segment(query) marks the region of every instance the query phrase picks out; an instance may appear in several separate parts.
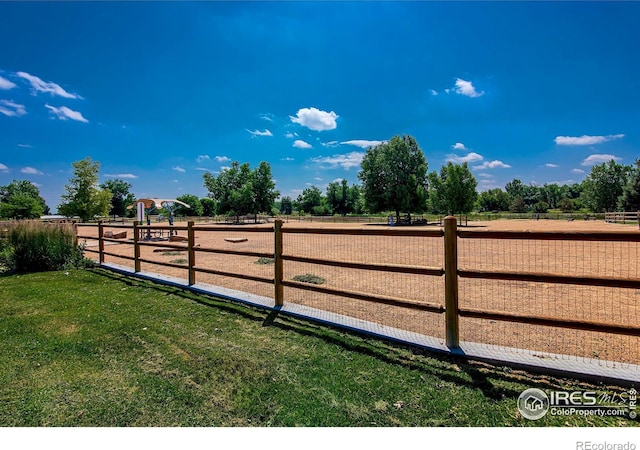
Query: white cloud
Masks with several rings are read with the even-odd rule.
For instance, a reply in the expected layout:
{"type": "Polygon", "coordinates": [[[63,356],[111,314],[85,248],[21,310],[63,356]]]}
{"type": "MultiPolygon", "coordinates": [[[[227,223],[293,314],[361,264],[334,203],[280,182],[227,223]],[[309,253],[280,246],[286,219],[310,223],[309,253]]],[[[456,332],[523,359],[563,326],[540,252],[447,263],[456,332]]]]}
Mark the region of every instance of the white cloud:
{"type": "Polygon", "coordinates": [[[194,169],[198,171],[202,171],[213,172],[210,169],[201,167],[197,167],[194,169]]]}
{"type": "Polygon", "coordinates": [[[298,136],[298,134],[297,133],[287,132],[285,135],[286,138],[290,138],[291,139],[298,136]]]}
{"type": "Polygon", "coordinates": [[[8,90],[16,87],[16,84],[2,77],[0,77],[0,90],[8,90]]]}
{"type": "Polygon", "coordinates": [[[198,155],[196,159],[197,162],[200,163],[204,161],[206,161],[210,160],[210,156],[208,155],[198,155]]]}
{"type": "Polygon", "coordinates": [[[328,141],[330,142],[322,143],[321,141],[321,145],[325,147],[334,148],[332,147],[337,147],[341,144],[337,141],[328,141]]]}
{"type": "Polygon", "coordinates": [[[359,167],[365,154],[362,152],[353,152],[346,154],[329,156],[325,157],[317,157],[312,159],[311,161],[317,164],[324,166],[324,168],[336,168],[340,167],[346,170],[355,167],[359,167]]]}
{"type": "Polygon", "coordinates": [[[25,72],[17,72],[16,75],[28,81],[31,85],[34,91],[37,92],[47,93],[65,98],[74,99],[82,99],[82,97],[76,94],[70,93],[57,84],[52,82],[46,82],[36,76],[31,75],[25,72]]]}
{"type": "Polygon", "coordinates": [[[9,172],[9,170],[8,166],[4,165],[5,164],[0,163],[0,172],[7,173],[9,172]]]}
{"type": "Polygon", "coordinates": [[[185,169],[179,166],[176,166],[172,168],[173,170],[181,173],[185,173],[186,171],[185,169]]]}
{"type": "Polygon", "coordinates": [[[42,172],[35,168],[27,166],[28,167],[23,167],[20,171],[21,173],[26,174],[39,175],[43,175],[43,172],[42,172]]]}
{"type": "Polygon", "coordinates": [[[474,152],[470,152],[465,156],[460,156],[453,154],[447,155],[446,162],[451,162],[457,164],[462,164],[466,162],[476,162],[481,161],[484,159],[482,155],[474,152]]]}
{"type": "Polygon", "coordinates": [[[322,178],[318,177],[315,177],[314,180],[317,181],[322,181],[322,178]]]}
{"type": "Polygon", "coordinates": [[[589,145],[593,145],[602,143],[616,139],[620,139],[626,136],[623,134],[616,134],[614,135],[598,136],[594,136],[584,135],[579,137],[561,136],[557,136],[555,139],[555,143],[558,145],[572,145],[576,146],[589,145]]]}
{"type": "Polygon", "coordinates": [[[437,96],[438,94],[438,92],[436,90],[432,89],[430,89],[430,94],[434,96],[437,96]]]}
{"type": "Polygon", "coordinates": [[[577,168],[575,168],[570,171],[573,173],[580,174],[585,173],[585,171],[581,169],[577,168]]]}
{"type": "Polygon", "coordinates": [[[359,147],[365,149],[367,149],[371,147],[375,147],[383,143],[385,141],[371,140],[348,140],[350,141],[346,141],[340,142],[340,144],[347,145],[351,145],[359,147]]]}
{"type": "Polygon", "coordinates": [[[31,145],[27,144],[17,144],[18,147],[25,148],[34,148],[31,145]]]}
{"type": "Polygon", "coordinates": [[[466,146],[462,143],[455,143],[455,144],[450,147],[454,150],[466,151],[470,150],[469,149],[465,147],[466,146]]]}
{"type": "Polygon", "coordinates": [[[459,94],[474,98],[484,95],[484,91],[477,92],[476,89],[473,85],[471,81],[468,81],[458,78],[457,77],[455,85],[455,92],[459,94]]]}
{"type": "Polygon", "coordinates": [[[336,119],[339,117],[334,111],[328,112],[320,110],[314,107],[309,108],[302,108],[298,110],[296,117],[290,116],[291,121],[299,124],[315,131],[334,130],[337,126],[336,119]]]}
{"type": "Polygon", "coordinates": [[[482,165],[476,166],[474,166],[474,169],[482,170],[484,169],[505,168],[510,168],[511,166],[502,162],[503,161],[495,160],[493,161],[485,161],[482,165]]]}
{"type": "Polygon", "coordinates": [[[121,173],[119,174],[105,174],[106,177],[113,178],[133,179],[139,178],[137,177],[139,176],[129,173],[121,173]]]}
{"type": "Polygon", "coordinates": [[[8,100],[0,100],[0,113],[10,117],[19,117],[26,114],[26,110],[24,106],[13,102],[8,100]]]}
{"type": "Polygon", "coordinates": [[[231,159],[226,156],[216,156],[215,158],[217,162],[221,163],[225,162],[229,162],[230,160],[231,159]]]}
{"type": "Polygon", "coordinates": [[[252,131],[248,129],[245,130],[250,133],[253,136],[273,136],[272,132],[270,130],[266,129],[263,131],[256,130],[252,131]]]}
{"type": "Polygon", "coordinates": [[[312,145],[302,140],[295,140],[293,144],[293,147],[295,147],[303,149],[307,149],[312,148],[312,145]]]}
{"type": "Polygon", "coordinates": [[[231,167],[229,166],[221,166],[221,171],[226,171],[231,169],[231,167]]]}
{"type": "Polygon", "coordinates": [[[269,115],[265,114],[260,116],[261,119],[264,120],[271,122],[273,122],[273,118],[269,115]]]}
{"type": "Polygon", "coordinates": [[[551,163],[546,163],[545,166],[549,168],[558,168],[559,166],[559,165],[551,163]]]}
{"type": "Polygon", "coordinates": [[[57,118],[61,120],[65,120],[69,119],[85,123],[89,123],[87,119],[83,117],[81,113],[70,109],[64,106],[59,108],[55,107],[45,104],[45,107],[49,109],[57,118]]]}
{"type": "Polygon", "coordinates": [[[294,161],[294,158],[290,157],[286,157],[281,159],[283,161],[294,161]]]}
{"type": "Polygon", "coordinates": [[[612,160],[616,161],[622,159],[610,154],[593,154],[589,156],[582,162],[581,166],[591,166],[597,164],[604,163],[608,162],[612,160]]]}

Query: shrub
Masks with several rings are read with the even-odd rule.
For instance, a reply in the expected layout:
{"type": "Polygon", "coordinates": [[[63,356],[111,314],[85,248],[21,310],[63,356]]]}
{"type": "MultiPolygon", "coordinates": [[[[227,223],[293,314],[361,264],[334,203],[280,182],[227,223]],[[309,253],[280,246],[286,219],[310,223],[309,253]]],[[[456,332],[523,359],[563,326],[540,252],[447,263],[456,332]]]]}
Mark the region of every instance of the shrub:
{"type": "Polygon", "coordinates": [[[308,274],[301,275],[297,275],[293,277],[293,280],[312,284],[324,284],[326,280],[323,278],[319,276],[312,274],[306,273],[308,274]]]}
{"type": "Polygon", "coordinates": [[[18,221],[9,226],[8,233],[0,261],[7,270],[20,273],[57,270],[86,267],[93,263],[83,256],[83,248],[77,245],[75,230],[71,225],[63,224],[46,224],[35,221],[18,221]]]}

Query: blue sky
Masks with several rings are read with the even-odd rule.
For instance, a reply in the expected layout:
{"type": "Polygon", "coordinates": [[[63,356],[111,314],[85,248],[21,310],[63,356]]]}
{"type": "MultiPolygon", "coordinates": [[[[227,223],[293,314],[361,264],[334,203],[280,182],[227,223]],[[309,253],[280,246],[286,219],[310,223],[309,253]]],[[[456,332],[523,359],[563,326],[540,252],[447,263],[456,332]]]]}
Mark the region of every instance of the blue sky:
{"type": "Polygon", "coordinates": [[[54,212],[71,173],[71,162],[90,156],[101,163],[100,181],[118,177],[130,182],[137,197],[206,196],[202,178],[204,171],[218,172],[235,160],[256,166],[262,160],[269,162],[280,193],[295,197],[305,188],[314,184],[323,190],[329,182],[344,178],[354,184],[365,147],[404,134],[414,135],[425,154],[432,172],[448,161],[469,162],[482,190],[501,186],[516,177],[528,184],[580,182],[593,164],[613,158],[630,165],[640,154],[640,59],[638,55],[640,2],[332,2],[14,2],[0,2],[0,186],[22,178],[34,182],[54,212]]]}

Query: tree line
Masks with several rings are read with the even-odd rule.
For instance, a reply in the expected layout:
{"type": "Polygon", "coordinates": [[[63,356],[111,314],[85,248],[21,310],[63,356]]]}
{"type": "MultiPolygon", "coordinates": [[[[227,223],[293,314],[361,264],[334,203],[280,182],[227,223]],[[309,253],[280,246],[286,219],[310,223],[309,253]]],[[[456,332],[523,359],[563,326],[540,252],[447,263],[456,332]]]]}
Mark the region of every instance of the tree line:
{"type": "MultiPolygon", "coordinates": [[[[449,162],[436,171],[428,172],[427,159],[414,138],[410,136],[395,136],[390,140],[368,149],[364,155],[358,177],[361,183],[349,185],[343,178],[329,183],[324,193],[316,186],[307,187],[294,199],[286,195],[277,201],[281,194],[276,188],[269,163],[263,161],[253,170],[248,163],[232,162],[231,166],[218,174],[205,173],[202,181],[209,194],[203,199],[189,193],[176,198],[190,206],[179,205],[174,212],[178,216],[210,216],[219,215],[236,216],[264,214],[285,214],[342,215],[372,213],[393,213],[398,222],[402,214],[456,214],[474,211],[485,212],[543,213],[549,210],[602,212],[620,210],[633,211],[640,210],[640,159],[631,166],[612,161],[592,166],[591,171],[581,183],[565,184],[526,185],[520,179],[512,179],[503,189],[497,188],[477,193],[478,184],[467,163],[457,164],[449,162]]],[[[73,175],[65,186],[58,209],[59,214],[69,217],[77,217],[84,221],[107,216],[134,217],[136,198],[131,191],[132,185],[124,180],[114,179],[98,184],[100,163],[88,157],[72,163],[73,175]]],[[[14,219],[36,218],[51,213],[37,187],[27,180],[14,180],[9,185],[0,187],[0,217],[14,219]]]]}

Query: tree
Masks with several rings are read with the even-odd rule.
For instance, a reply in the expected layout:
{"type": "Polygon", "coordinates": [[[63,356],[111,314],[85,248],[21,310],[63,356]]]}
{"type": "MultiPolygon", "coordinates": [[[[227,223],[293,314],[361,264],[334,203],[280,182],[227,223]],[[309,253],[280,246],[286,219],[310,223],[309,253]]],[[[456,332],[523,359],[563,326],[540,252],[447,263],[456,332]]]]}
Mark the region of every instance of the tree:
{"type": "Polygon", "coordinates": [[[15,219],[32,219],[41,217],[44,214],[49,214],[49,209],[45,201],[40,195],[38,188],[29,181],[25,180],[14,180],[6,186],[0,186],[0,217],[15,219]]]}
{"type": "Polygon", "coordinates": [[[617,206],[619,197],[623,194],[623,188],[627,183],[627,177],[631,167],[616,163],[613,159],[611,161],[593,166],[590,173],[583,182],[583,190],[582,197],[586,206],[593,212],[615,211],[617,206]]]}
{"type": "Polygon", "coordinates": [[[175,199],[185,203],[190,207],[186,207],[180,204],[176,204],[176,207],[174,213],[175,216],[182,216],[199,217],[203,215],[203,206],[200,200],[197,196],[189,194],[185,194],[175,199]]]}
{"type": "Polygon", "coordinates": [[[622,195],[620,196],[618,205],[620,210],[627,211],[640,211],[640,159],[635,161],[635,166],[630,169],[627,183],[623,187],[622,195]]]}
{"type": "Polygon", "coordinates": [[[217,214],[227,214],[237,216],[250,213],[257,214],[261,212],[270,213],[274,203],[279,194],[272,179],[270,165],[262,161],[253,172],[248,163],[240,164],[235,160],[229,168],[224,170],[216,177],[209,173],[203,174],[204,185],[210,192],[209,196],[217,203],[217,214]]]}
{"type": "Polygon", "coordinates": [[[72,163],[74,170],[74,175],[65,186],[65,193],[61,196],[62,202],[58,207],[59,213],[67,217],[78,216],[83,222],[92,219],[97,216],[107,216],[109,212],[109,208],[112,196],[110,191],[106,189],[100,189],[98,186],[98,175],[101,163],[92,161],[89,156],[83,160],[72,163]]]}
{"type": "Polygon", "coordinates": [[[104,181],[100,186],[101,189],[110,191],[112,195],[109,211],[109,215],[124,217],[133,217],[135,214],[135,208],[126,208],[135,204],[136,198],[130,191],[132,185],[124,180],[118,179],[104,181]]]}
{"type": "Polygon", "coordinates": [[[208,197],[207,197],[199,199],[203,209],[202,215],[207,217],[211,217],[215,215],[216,213],[216,202],[212,199],[208,197]]]}
{"type": "Polygon", "coordinates": [[[320,189],[315,186],[311,186],[311,187],[304,189],[302,193],[296,198],[295,205],[296,209],[305,213],[320,215],[326,211],[330,211],[326,205],[326,201],[321,192],[320,189]]]}
{"type": "Polygon", "coordinates": [[[509,210],[510,212],[517,213],[521,213],[526,212],[527,208],[522,198],[523,197],[518,196],[513,199],[510,205],[509,210]]]}
{"type": "Polygon", "coordinates": [[[253,212],[254,214],[263,213],[271,213],[275,200],[280,194],[275,188],[275,184],[273,180],[270,165],[266,162],[262,161],[253,172],[254,205],[253,212]]]}
{"type": "Polygon", "coordinates": [[[554,183],[555,184],[545,184],[540,190],[543,202],[547,203],[549,208],[554,209],[558,208],[558,204],[562,197],[562,192],[561,187],[554,183]]]}
{"type": "Polygon", "coordinates": [[[477,181],[471,172],[466,162],[463,164],[455,164],[449,161],[446,165],[442,166],[439,175],[435,172],[429,173],[429,196],[430,208],[434,213],[443,214],[467,213],[472,210],[478,195],[476,191],[477,181]]]}
{"type": "Polygon", "coordinates": [[[396,222],[400,221],[400,212],[421,212],[425,209],[427,186],[427,171],[428,165],[424,154],[413,137],[409,136],[395,136],[390,140],[367,150],[361,164],[361,171],[357,174],[363,184],[362,189],[366,206],[371,212],[394,211],[396,216],[396,222]]]}
{"type": "Polygon", "coordinates": [[[505,190],[509,196],[512,203],[516,197],[524,198],[525,194],[525,187],[521,180],[517,179],[513,179],[512,181],[508,182],[505,186],[505,190]]]}
{"type": "Polygon", "coordinates": [[[481,192],[478,197],[477,203],[480,211],[488,212],[495,211],[508,211],[510,204],[510,198],[508,194],[500,188],[490,190],[481,192]]]}
{"type": "Polygon", "coordinates": [[[283,197],[280,203],[280,213],[286,215],[292,215],[293,205],[291,197],[287,196],[286,196],[284,197],[283,197]]]}

